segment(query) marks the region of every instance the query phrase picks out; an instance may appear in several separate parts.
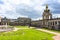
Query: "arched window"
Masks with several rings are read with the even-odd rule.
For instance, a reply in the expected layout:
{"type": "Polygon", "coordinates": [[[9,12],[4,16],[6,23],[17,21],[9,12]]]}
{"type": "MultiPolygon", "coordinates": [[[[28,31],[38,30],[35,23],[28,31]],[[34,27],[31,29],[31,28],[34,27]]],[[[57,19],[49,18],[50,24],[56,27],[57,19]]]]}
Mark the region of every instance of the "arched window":
{"type": "Polygon", "coordinates": [[[44,19],[46,19],[46,16],[44,16],[44,19]]]}
{"type": "Polygon", "coordinates": [[[49,19],[51,19],[51,16],[49,14],[49,19]]]}

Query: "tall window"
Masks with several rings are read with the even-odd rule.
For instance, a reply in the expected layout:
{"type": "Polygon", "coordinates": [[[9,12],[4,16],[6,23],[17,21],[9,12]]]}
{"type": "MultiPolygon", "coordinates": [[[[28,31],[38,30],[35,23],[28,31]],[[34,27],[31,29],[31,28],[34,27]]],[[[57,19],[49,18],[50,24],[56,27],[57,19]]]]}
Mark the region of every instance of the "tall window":
{"type": "Polygon", "coordinates": [[[44,16],[44,19],[46,19],[46,16],[44,16]]]}
{"type": "Polygon", "coordinates": [[[53,24],[54,26],[54,21],[53,24]]]}
{"type": "Polygon", "coordinates": [[[49,20],[51,18],[49,14],[49,20]]]}
{"type": "Polygon", "coordinates": [[[58,22],[60,26],[60,21],[58,21],[58,22]]]}
{"type": "Polygon", "coordinates": [[[57,24],[57,21],[55,21],[55,24],[57,24]]]}

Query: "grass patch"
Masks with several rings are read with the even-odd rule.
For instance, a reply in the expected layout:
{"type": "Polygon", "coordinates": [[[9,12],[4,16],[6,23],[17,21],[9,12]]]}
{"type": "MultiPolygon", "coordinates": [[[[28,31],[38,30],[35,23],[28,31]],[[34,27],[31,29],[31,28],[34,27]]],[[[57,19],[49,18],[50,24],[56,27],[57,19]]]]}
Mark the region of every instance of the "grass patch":
{"type": "MultiPolygon", "coordinates": [[[[43,29],[51,31],[60,33],[60,30],[55,30],[51,29],[53,30],[46,28],[41,28],[43,29]]],[[[28,28],[28,26],[14,26],[17,28],[28,28]]],[[[33,29],[35,28],[34,26],[33,29]]]]}
{"type": "Polygon", "coordinates": [[[21,30],[23,29],[16,31],[14,33],[14,31],[6,33],[0,33],[0,40],[53,40],[52,37],[53,36],[55,35],[44,32],[33,29],[25,29],[21,30]]]}
{"type": "Polygon", "coordinates": [[[28,27],[30,26],[14,26],[17,28],[26,28],[35,29],[35,27],[30,27],[32,26],[28,27]]]}
{"type": "Polygon", "coordinates": [[[17,28],[28,28],[28,26],[14,26],[17,28]]]}

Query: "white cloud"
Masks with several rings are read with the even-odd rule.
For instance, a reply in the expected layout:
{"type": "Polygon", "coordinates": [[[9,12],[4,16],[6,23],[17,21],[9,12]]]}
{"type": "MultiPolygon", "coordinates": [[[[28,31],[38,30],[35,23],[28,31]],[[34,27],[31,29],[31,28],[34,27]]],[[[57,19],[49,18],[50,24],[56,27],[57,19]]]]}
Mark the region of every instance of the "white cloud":
{"type": "Polygon", "coordinates": [[[3,3],[4,8],[11,10],[12,9],[16,6],[20,4],[24,4],[29,5],[35,7],[39,7],[39,4],[41,8],[42,7],[43,8],[41,5],[46,2],[46,0],[3,0],[4,4],[3,3]]]}
{"type": "MultiPolygon", "coordinates": [[[[18,13],[16,13],[16,6],[21,5],[19,4],[24,4],[29,6],[33,8],[34,10],[42,12],[40,14],[40,16],[42,14],[45,7],[46,6],[42,6],[42,4],[43,4],[47,1],[49,0],[1,0],[5,3],[3,4],[1,4],[0,7],[0,14],[1,12],[0,16],[4,16],[5,18],[5,16],[9,18],[13,18],[20,17],[27,17],[29,16],[22,15],[18,13]],[[10,14],[6,12],[8,11],[11,11],[14,12],[10,14]]],[[[37,19],[42,19],[42,16],[41,18],[39,17],[35,19],[39,20],[37,19]]],[[[38,15],[39,15],[39,14],[38,14],[38,15]]]]}
{"type": "Polygon", "coordinates": [[[60,14],[53,14],[53,18],[60,18],[60,14]]]}
{"type": "Polygon", "coordinates": [[[60,0],[57,0],[58,3],[60,3],[60,0]]]}

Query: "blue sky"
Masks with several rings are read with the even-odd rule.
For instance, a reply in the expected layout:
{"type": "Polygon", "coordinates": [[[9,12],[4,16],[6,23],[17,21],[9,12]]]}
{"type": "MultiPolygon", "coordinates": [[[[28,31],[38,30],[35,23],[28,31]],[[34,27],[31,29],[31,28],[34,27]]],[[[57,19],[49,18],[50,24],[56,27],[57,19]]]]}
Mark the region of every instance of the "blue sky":
{"type": "Polygon", "coordinates": [[[1,17],[14,18],[14,19],[20,17],[28,17],[34,20],[37,20],[42,19],[42,14],[45,8],[45,4],[48,4],[49,8],[50,9],[53,16],[53,18],[60,17],[60,0],[0,0],[0,15],[1,17]]]}

